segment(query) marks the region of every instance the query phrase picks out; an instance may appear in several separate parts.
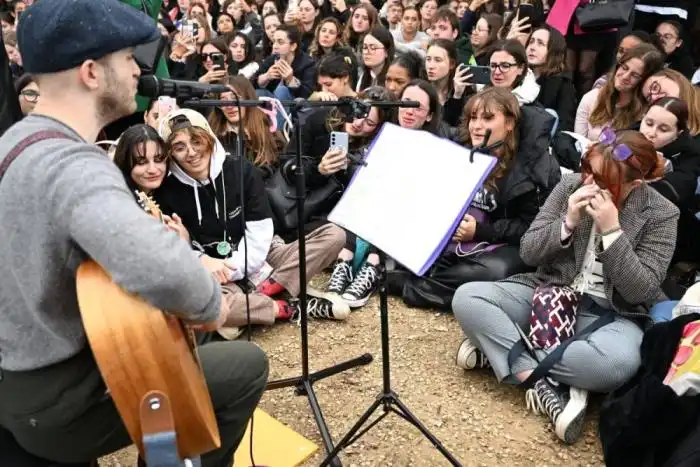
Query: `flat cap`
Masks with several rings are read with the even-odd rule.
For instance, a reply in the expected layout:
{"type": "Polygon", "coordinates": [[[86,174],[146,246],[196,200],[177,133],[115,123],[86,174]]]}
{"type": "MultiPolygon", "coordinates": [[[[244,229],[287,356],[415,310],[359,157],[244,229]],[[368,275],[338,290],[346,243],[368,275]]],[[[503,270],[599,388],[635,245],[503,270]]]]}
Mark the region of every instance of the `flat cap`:
{"type": "Polygon", "coordinates": [[[154,41],[160,34],[153,19],[137,9],[118,0],[42,0],[36,2],[23,13],[17,29],[18,43],[22,56],[25,71],[32,74],[54,73],[74,68],[90,59],[95,60],[120,50],[154,41]]]}

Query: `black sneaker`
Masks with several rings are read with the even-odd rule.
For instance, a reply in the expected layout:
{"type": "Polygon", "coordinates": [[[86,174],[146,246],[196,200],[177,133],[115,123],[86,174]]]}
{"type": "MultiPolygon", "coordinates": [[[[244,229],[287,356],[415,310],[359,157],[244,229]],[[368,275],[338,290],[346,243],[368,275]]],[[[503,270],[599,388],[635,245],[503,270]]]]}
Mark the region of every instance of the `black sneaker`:
{"type": "Polygon", "coordinates": [[[351,262],[339,260],[334,267],[327,288],[327,292],[339,295],[342,295],[353,280],[353,271],[351,262]]]}
{"type": "Polygon", "coordinates": [[[490,367],[490,363],[484,354],[473,343],[469,338],[465,338],[459,347],[456,359],[457,366],[465,370],[481,369],[490,367]]]}
{"type": "MultiPolygon", "coordinates": [[[[339,297],[328,294],[323,294],[319,293],[316,297],[317,292],[309,291],[307,295],[307,302],[306,311],[308,317],[318,319],[345,320],[350,313],[350,307],[339,297]]],[[[298,321],[300,317],[300,304],[298,299],[293,299],[288,302],[295,307],[295,312],[291,319],[294,321],[298,321]]]]}
{"type": "Polygon", "coordinates": [[[554,426],[556,435],[565,443],[572,444],[578,440],[583,432],[585,411],[587,403],[587,391],[562,385],[556,386],[544,378],[536,382],[533,388],[528,390],[526,394],[526,405],[528,409],[532,409],[535,413],[542,413],[546,414],[554,426]]]}
{"type": "Polygon", "coordinates": [[[378,267],[366,262],[360,269],[350,285],[347,288],[342,297],[351,308],[356,308],[364,306],[378,287],[381,279],[381,275],[378,267]]]}

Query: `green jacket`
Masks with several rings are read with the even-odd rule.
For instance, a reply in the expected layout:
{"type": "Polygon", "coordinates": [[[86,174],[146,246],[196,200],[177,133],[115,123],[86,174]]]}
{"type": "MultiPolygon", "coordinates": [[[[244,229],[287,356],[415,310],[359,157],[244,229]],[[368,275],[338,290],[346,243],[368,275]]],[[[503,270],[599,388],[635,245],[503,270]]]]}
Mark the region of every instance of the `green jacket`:
{"type": "MultiPolygon", "coordinates": [[[[159,13],[163,2],[163,0],[121,0],[122,2],[147,13],[157,22],[159,13]]],[[[156,76],[161,77],[169,77],[169,74],[166,61],[164,57],[161,57],[156,70],[156,76]]],[[[137,95],[136,99],[138,106],[138,111],[146,111],[150,104],[150,99],[143,96],[137,95]]]]}
{"type": "Polygon", "coordinates": [[[471,65],[476,65],[473,55],[473,49],[469,37],[465,35],[462,35],[455,40],[455,45],[457,52],[458,58],[458,62],[471,65]]]}

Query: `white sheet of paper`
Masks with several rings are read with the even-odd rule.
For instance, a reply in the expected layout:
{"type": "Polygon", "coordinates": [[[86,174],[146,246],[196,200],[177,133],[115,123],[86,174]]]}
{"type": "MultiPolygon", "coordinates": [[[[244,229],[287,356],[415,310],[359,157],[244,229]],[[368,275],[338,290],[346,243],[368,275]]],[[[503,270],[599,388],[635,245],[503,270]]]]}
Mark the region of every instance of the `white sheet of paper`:
{"type": "Polygon", "coordinates": [[[469,162],[469,150],[457,144],[426,132],[406,129],[387,123],[376,138],[366,157],[367,166],[359,168],[350,184],[328,218],[332,222],[347,229],[378,248],[416,274],[421,275],[431,266],[448,242],[477,190],[495,165],[496,158],[475,152],[473,162],[469,162]]]}

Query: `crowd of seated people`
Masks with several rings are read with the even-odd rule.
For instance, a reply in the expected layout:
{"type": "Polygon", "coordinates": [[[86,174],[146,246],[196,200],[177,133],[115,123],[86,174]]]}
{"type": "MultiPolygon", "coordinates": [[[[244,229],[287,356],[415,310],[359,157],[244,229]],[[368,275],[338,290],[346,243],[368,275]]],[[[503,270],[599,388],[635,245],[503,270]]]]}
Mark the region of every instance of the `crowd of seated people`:
{"type": "MultiPolygon", "coordinates": [[[[327,270],[325,290],[310,288],[306,310],[300,309],[296,227],[280,216],[273,194],[283,183],[293,187],[289,172],[297,142],[284,105],[260,108],[189,109],[183,103],[153,99],[143,111],[143,122],[101,139],[116,140],[113,156],[129,187],[151,195],[165,211],[167,226],[198,250],[202,264],[220,281],[230,315],[222,336],[234,339],[247,320],[245,290],[249,289],[250,320],[259,326],[297,319],[302,312],[312,318],[351,321],[351,310],[365,306],[386,276],[388,292],[410,306],[453,313],[466,336],[457,353],[457,365],[467,370],[490,368],[500,382],[528,385],[527,405],[548,417],[561,441],[572,444],[580,437],[589,392],[611,392],[631,378],[640,366],[639,349],[651,306],[675,297],[665,286],[670,267],[679,262],[700,265],[698,187],[700,172],[700,89],[691,83],[700,61],[693,56],[690,15],[649,14],[623,28],[586,33],[579,28],[572,10],[553,0],[369,1],[163,0],[161,10],[151,11],[168,43],[162,62],[171,77],[225,86],[221,99],[334,100],[352,98],[367,101],[411,100],[421,105],[396,111],[377,107],[357,116],[347,106],[300,111],[301,145],[307,193],[328,193],[305,218],[307,280],[327,270]],[[491,153],[497,160],[437,260],[422,277],[396,264],[383,271],[376,247],[326,220],[383,125],[389,123],[454,141],[465,148],[503,143],[491,153]],[[577,323],[565,350],[542,375],[538,369],[548,350],[516,346],[527,339],[534,297],[547,285],[568,288],[576,297],[577,323]],[[348,150],[331,145],[332,132],[347,133],[348,150]],[[487,69],[489,81],[475,82],[475,66],[487,69]],[[237,154],[239,139],[245,140],[245,154],[237,154]],[[528,4],[528,15],[520,15],[520,6],[528,4]],[[596,321],[600,328],[581,334],[596,321]]],[[[25,0],[13,0],[0,15],[4,41],[24,115],[41,99],[41,90],[24,71],[14,32],[25,0]]]]}

